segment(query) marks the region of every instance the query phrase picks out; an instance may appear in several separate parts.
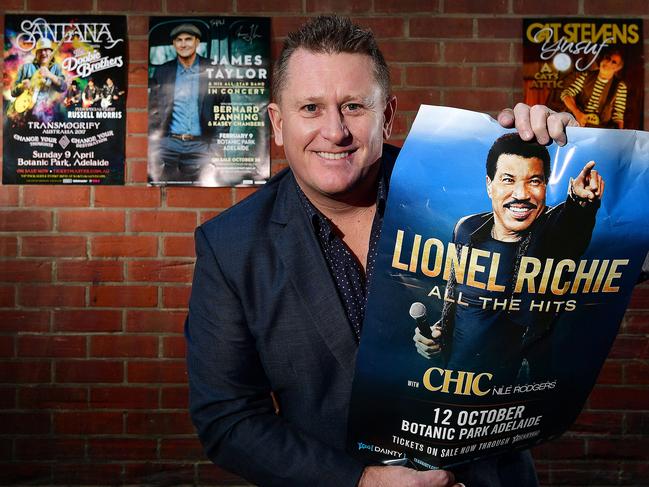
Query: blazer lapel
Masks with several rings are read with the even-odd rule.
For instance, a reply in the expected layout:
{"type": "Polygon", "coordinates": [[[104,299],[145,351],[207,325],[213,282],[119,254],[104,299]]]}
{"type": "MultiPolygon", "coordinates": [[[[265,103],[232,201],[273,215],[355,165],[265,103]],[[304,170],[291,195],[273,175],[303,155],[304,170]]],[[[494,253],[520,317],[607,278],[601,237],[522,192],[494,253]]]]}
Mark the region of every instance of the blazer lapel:
{"type": "Polygon", "coordinates": [[[272,229],[275,234],[274,242],[277,252],[287,269],[288,275],[301,299],[305,314],[305,326],[314,326],[317,330],[343,369],[353,377],[356,352],[358,346],[315,234],[302,207],[294,186],[295,182],[292,174],[288,174],[280,184],[272,219],[275,224],[272,229]]]}

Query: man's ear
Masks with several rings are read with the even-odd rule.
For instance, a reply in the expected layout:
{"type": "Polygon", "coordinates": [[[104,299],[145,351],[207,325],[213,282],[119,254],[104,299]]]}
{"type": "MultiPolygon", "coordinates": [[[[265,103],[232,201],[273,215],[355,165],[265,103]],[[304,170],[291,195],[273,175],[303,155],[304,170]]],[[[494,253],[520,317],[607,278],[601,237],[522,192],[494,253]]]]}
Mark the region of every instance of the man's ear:
{"type": "Polygon", "coordinates": [[[490,176],[486,176],[486,185],[487,193],[490,199],[492,198],[492,186],[491,188],[492,180],[488,177],[490,176]]]}
{"type": "Polygon", "coordinates": [[[392,95],[389,99],[387,103],[384,111],[383,134],[383,139],[388,140],[391,134],[395,115],[397,106],[397,100],[396,96],[392,95]]]}
{"type": "Polygon", "coordinates": [[[279,105],[276,103],[270,103],[268,106],[268,112],[271,122],[273,128],[274,138],[275,142],[277,146],[283,146],[283,140],[282,129],[283,121],[281,111],[279,105]]]}

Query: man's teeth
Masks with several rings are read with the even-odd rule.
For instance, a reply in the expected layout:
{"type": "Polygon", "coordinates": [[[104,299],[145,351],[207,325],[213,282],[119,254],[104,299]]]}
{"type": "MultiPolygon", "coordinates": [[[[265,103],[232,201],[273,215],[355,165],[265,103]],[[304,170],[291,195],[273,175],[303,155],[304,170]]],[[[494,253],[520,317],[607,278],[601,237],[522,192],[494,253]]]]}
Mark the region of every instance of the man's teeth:
{"type": "Polygon", "coordinates": [[[343,159],[347,157],[349,154],[349,152],[332,153],[330,152],[317,152],[317,155],[323,158],[333,160],[343,159]]]}
{"type": "Polygon", "coordinates": [[[530,209],[526,207],[520,207],[510,206],[509,208],[512,212],[522,214],[527,213],[530,209]]]}

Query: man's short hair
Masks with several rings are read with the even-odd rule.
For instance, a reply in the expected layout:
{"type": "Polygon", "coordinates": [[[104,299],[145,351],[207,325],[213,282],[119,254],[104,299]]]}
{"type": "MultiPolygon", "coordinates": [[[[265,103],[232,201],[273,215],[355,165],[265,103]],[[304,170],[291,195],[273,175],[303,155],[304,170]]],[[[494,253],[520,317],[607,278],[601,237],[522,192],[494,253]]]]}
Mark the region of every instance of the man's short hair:
{"type": "Polygon", "coordinates": [[[282,51],[274,67],[272,85],[274,95],[278,101],[280,94],[286,83],[288,63],[292,54],[300,48],[315,53],[333,54],[342,53],[363,54],[371,57],[374,64],[374,71],[375,77],[387,99],[390,93],[390,75],[388,66],[371,30],[362,28],[352,22],[348,17],[331,16],[319,16],[304,24],[299,30],[289,33],[284,43],[282,51]]]}
{"type": "Polygon", "coordinates": [[[497,162],[500,155],[505,154],[517,155],[526,158],[538,158],[543,162],[543,166],[545,181],[549,181],[551,170],[551,161],[549,153],[546,147],[536,142],[525,141],[516,133],[508,133],[498,138],[494,143],[490,149],[487,157],[486,170],[488,177],[493,181],[497,168],[497,162]]]}

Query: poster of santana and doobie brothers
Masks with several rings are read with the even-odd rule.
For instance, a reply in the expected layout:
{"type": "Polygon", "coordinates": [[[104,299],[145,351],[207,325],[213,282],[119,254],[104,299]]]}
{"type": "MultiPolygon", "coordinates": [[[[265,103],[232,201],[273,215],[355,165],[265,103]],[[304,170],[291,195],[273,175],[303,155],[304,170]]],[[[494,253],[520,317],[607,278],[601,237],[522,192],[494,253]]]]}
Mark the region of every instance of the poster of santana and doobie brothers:
{"type": "Polygon", "coordinates": [[[524,102],[530,105],[543,104],[557,111],[569,111],[577,118],[582,126],[608,128],[643,129],[644,71],[644,57],[642,27],[642,19],[572,18],[536,18],[523,20],[523,52],[524,102]]]}
{"type": "Polygon", "coordinates": [[[646,155],[649,150],[649,133],[591,128],[567,128],[569,144],[530,147],[486,115],[457,109],[422,106],[395,165],[357,361],[349,423],[349,449],[361,458],[427,469],[445,467],[509,450],[527,448],[562,434],[575,420],[593,386],[617,332],[649,246],[649,176],[646,155]],[[417,328],[419,341],[412,341],[417,328]]]}
{"type": "Polygon", "coordinates": [[[127,71],[126,17],[122,16],[58,15],[9,15],[5,15],[5,34],[3,84],[4,141],[3,146],[3,184],[124,184],[127,71]]]}

